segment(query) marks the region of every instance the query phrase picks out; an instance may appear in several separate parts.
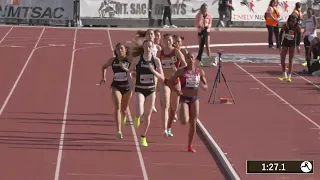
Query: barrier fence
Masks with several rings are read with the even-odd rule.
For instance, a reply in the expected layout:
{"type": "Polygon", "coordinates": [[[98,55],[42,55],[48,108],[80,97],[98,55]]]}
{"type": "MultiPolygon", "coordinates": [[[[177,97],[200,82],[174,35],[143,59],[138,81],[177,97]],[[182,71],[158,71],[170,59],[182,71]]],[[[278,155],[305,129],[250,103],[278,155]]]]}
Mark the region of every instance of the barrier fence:
{"type": "MultiPolygon", "coordinates": [[[[100,26],[112,25],[117,26],[122,25],[127,27],[138,26],[151,26],[150,21],[162,19],[164,6],[163,5],[165,0],[0,0],[0,22],[8,24],[51,25],[77,26],[86,25],[102,25],[100,26]]],[[[205,2],[208,6],[208,11],[216,21],[219,17],[218,6],[221,0],[171,0],[172,4],[171,8],[172,12],[172,17],[174,24],[184,26],[193,26],[193,19],[200,10],[200,6],[205,2]]],[[[259,23],[264,27],[264,14],[269,4],[269,0],[233,0],[234,11],[230,13],[231,19],[234,23],[242,25],[247,24],[252,27],[259,23]]],[[[288,17],[293,11],[296,2],[301,2],[304,15],[306,18],[306,11],[307,7],[311,7],[315,9],[317,15],[320,15],[320,1],[310,0],[279,0],[281,18],[281,22],[285,22],[288,17]]]]}

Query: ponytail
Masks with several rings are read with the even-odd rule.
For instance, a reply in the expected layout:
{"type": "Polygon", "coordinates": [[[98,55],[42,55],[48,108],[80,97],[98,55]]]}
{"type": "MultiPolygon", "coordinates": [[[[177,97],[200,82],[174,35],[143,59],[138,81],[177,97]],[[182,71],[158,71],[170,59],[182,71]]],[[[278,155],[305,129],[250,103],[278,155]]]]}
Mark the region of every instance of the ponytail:
{"type": "Polygon", "coordinates": [[[139,30],[137,31],[136,35],[139,37],[143,37],[144,38],[146,36],[147,32],[152,31],[153,31],[153,29],[149,29],[145,31],[139,30]]]}
{"type": "Polygon", "coordinates": [[[131,56],[133,57],[137,57],[143,55],[144,51],[143,45],[147,42],[151,42],[153,45],[153,42],[149,40],[145,40],[142,44],[141,46],[137,46],[132,48],[131,56]]]}

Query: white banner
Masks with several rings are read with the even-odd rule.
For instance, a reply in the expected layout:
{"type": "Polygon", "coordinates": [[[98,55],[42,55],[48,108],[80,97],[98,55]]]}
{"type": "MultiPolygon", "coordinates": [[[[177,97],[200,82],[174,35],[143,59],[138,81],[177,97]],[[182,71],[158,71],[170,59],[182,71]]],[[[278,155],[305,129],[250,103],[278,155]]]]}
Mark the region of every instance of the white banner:
{"type": "MultiPolygon", "coordinates": [[[[183,18],[183,19],[188,18],[195,18],[196,14],[200,11],[200,6],[204,3],[206,3],[208,7],[208,12],[213,18],[217,18],[219,17],[218,10],[218,0],[171,0],[172,4],[171,8],[172,14],[172,19],[176,19],[183,18]]],[[[163,15],[163,9],[164,11],[163,5],[165,0],[153,0],[151,13],[151,17],[154,19],[162,19],[163,15]]]]}
{"type": "MultiPolygon", "coordinates": [[[[232,21],[265,21],[264,14],[266,12],[269,5],[270,0],[240,0],[233,3],[234,11],[232,11],[232,21]]],[[[285,22],[290,14],[291,14],[295,6],[295,2],[300,2],[300,0],[279,0],[280,12],[280,14],[281,22],[285,22]]]]}
{"type": "Polygon", "coordinates": [[[148,13],[149,5],[148,0],[113,0],[115,1],[109,0],[80,0],[80,17],[84,17],[97,18],[101,17],[106,18],[126,18],[133,19],[148,18],[148,13]]]}
{"type": "Polygon", "coordinates": [[[74,0],[0,0],[0,18],[7,18],[28,19],[32,19],[53,20],[72,20],[73,18],[74,0]]]}

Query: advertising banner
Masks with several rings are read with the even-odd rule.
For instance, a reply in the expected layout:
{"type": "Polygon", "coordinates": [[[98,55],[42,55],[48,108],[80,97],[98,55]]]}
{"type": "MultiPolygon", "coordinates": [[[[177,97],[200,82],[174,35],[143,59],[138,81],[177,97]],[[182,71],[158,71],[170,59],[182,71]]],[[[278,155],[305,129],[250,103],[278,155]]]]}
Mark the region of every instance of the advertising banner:
{"type": "MultiPolygon", "coordinates": [[[[232,15],[231,17],[232,21],[261,21],[265,21],[264,14],[267,10],[270,1],[268,0],[240,0],[238,1],[233,1],[233,6],[235,10],[233,12],[232,10],[232,15]]],[[[285,22],[290,14],[292,13],[296,2],[300,2],[300,0],[279,0],[280,14],[281,22],[285,22]]]]}
{"type": "MultiPolygon", "coordinates": [[[[208,7],[208,12],[213,18],[217,18],[219,17],[218,10],[218,6],[219,0],[171,0],[172,4],[171,8],[172,14],[172,19],[179,19],[184,18],[182,19],[191,18],[195,18],[196,14],[200,11],[200,6],[204,3],[206,3],[208,7]]],[[[152,3],[151,17],[154,19],[162,19],[163,15],[163,5],[165,0],[154,0],[152,3]]]]}
{"type": "Polygon", "coordinates": [[[80,17],[93,18],[106,18],[137,19],[148,18],[149,5],[148,0],[113,0],[115,1],[109,0],[80,0],[80,17]]]}
{"type": "Polygon", "coordinates": [[[4,19],[8,18],[23,19],[30,19],[51,20],[73,20],[74,0],[0,0],[0,17],[4,19]]]}

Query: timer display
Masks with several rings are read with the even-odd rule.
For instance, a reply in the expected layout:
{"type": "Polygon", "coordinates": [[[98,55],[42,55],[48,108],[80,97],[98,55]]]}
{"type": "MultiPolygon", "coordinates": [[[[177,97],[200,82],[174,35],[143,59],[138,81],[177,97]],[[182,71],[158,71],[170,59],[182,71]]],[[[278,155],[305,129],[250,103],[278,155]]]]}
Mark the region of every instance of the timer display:
{"type": "Polygon", "coordinates": [[[305,160],[301,161],[285,161],[278,160],[274,161],[247,161],[246,164],[247,173],[250,174],[273,174],[277,173],[294,174],[302,174],[300,173],[307,174],[305,173],[313,174],[313,169],[314,163],[311,159],[310,161],[305,160]]]}

